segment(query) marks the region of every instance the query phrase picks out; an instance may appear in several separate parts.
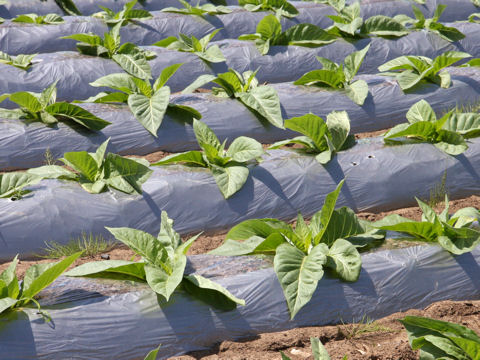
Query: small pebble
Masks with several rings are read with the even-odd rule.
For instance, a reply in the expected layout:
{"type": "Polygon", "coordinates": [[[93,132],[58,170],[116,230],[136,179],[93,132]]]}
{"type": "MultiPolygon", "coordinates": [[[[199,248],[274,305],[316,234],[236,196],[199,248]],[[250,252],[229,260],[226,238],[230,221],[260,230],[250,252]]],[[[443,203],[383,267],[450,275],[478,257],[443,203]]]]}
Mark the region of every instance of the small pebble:
{"type": "Polygon", "coordinates": [[[101,258],[105,260],[109,260],[110,258],[109,254],[103,254],[102,253],[101,258]]]}

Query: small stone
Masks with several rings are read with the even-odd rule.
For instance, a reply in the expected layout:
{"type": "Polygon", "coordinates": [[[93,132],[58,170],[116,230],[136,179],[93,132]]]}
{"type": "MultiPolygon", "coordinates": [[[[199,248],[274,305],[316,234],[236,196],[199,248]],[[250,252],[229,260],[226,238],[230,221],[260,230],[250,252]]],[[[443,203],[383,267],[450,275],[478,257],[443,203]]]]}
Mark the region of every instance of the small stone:
{"type": "Polygon", "coordinates": [[[110,258],[109,254],[103,254],[102,253],[101,258],[105,260],[110,260],[110,258]]]}

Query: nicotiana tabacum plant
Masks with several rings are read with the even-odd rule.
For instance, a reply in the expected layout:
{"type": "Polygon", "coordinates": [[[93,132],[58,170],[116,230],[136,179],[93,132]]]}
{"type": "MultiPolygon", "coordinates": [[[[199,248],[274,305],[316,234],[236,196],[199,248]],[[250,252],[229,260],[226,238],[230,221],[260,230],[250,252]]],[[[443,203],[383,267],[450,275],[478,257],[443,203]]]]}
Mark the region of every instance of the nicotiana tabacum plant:
{"type": "Polygon", "coordinates": [[[254,139],[242,136],[235,139],[228,148],[228,150],[225,150],[226,140],[222,144],[217,137],[207,125],[200,121],[194,119],[193,128],[198,144],[203,151],[191,151],[170,155],[151,165],[183,164],[187,166],[208,168],[211,172],[216,182],[218,187],[225,198],[229,198],[242,188],[248,177],[249,173],[248,165],[256,162],[264,152],[262,145],[254,139]]]}
{"type": "Polygon", "coordinates": [[[366,221],[360,220],[350,208],[345,207],[335,209],[337,199],[344,181],[342,180],[334,191],[326,196],[324,204],[321,210],[314,214],[308,226],[299,213],[295,227],[276,219],[265,219],[247,220],[232,228],[228,233],[224,244],[209,253],[217,255],[233,256],[240,255],[255,255],[259,254],[274,255],[274,268],[284,293],[292,319],[299,310],[309,302],[320,280],[323,276],[325,269],[329,269],[334,275],[345,281],[355,281],[359,278],[362,262],[357,247],[369,246],[384,239],[384,232],[376,230],[366,221]]]}
{"type": "Polygon", "coordinates": [[[183,242],[178,234],[173,228],[173,220],[169,219],[166,212],[162,210],[160,230],[157,238],[143,231],[129,228],[106,228],[114,237],[126,245],[142,258],[140,262],[117,260],[102,261],[86,263],[67,272],[66,276],[80,276],[97,277],[130,280],[142,282],[146,282],[150,288],[168,302],[171,296],[178,288],[182,288],[188,293],[202,301],[216,308],[224,310],[234,310],[238,304],[245,305],[244,300],[238,299],[222,286],[206,278],[196,274],[185,274],[187,260],[186,253],[190,247],[200,234],[193,237],[183,242]]]}
{"type": "Polygon", "coordinates": [[[181,92],[184,93],[190,93],[199,88],[211,82],[221,86],[212,88],[212,92],[215,96],[231,98],[237,99],[255,114],[259,118],[267,121],[276,127],[283,128],[283,119],[281,114],[280,101],[277,92],[273,87],[266,85],[260,85],[255,76],[257,72],[247,71],[242,74],[230,68],[228,72],[215,75],[201,75],[190,85],[181,92]]]}
{"type": "Polygon", "coordinates": [[[59,24],[64,23],[64,19],[60,16],[56,14],[39,15],[32,13],[26,14],[18,15],[16,18],[12,19],[13,22],[35,24],[40,25],[55,25],[59,24]]]}
{"type": "Polygon", "coordinates": [[[156,57],[155,53],[141,49],[137,45],[128,42],[121,45],[121,39],[119,34],[122,23],[118,23],[111,28],[109,32],[105,33],[103,39],[99,36],[92,33],[81,33],[63,37],[61,39],[71,39],[79,41],[76,46],[79,52],[84,55],[95,56],[111,59],[117,63],[123,70],[132,75],[142,79],[151,79],[151,70],[148,61],[156,57]]]}
{"type": "Polygon", "coordinates": [[[0,51],[0,63],[13,66],[25,71],[29,69],[32,65],[33,60],[37,54],[31,54],[27,55],[23,54],[20,54],[16,56],[11,56],[4,52],[0,51]]]}
{"type": "Polygon", "coordinates": [[[53,83],[41,93],[25,92],[18,92],[11,94],[4,94],[0,96],[0,102],[8,98],[11,101],[17,104],[21,108],[15,109],[6,109],[0,108],[0,117],[10,119],[20,119],[29,122],[41,122],[49,126],[53,126],[59,122],[72,121],[80,126],[89,130],[96,131],[100,130],[111,123],[94,115],[88,111],[76,105],[65,102],[56,102],[56,98],[57,92],[56,83],[53,83]]]}
{"type": "Polygon", "coordinates": [[[266,16],[257,24],[256,33],[241,35],[238,39],[245,40],[254,41],[257,48],[262,55],[267,55],[271,46],[283,46],[294,45],[308,47],[312,48],[322,46],[336,41],[336,37],[329,34],[324,30],[317,26],[310,24],[301,24],[295,25],[283,32],[281,24],[278,18],[271,14],[266,16]]]}
{"type": "Polygon", "coordinates": [[[48,286],[66,270],[81,254],[81,251],[66,258],[59,262],[44,264],[39,264],[33,265],[26,270],[23,281],[20,283],[16,275],[16,267],[19,261],[16,255],[11,263],[0,275],[0,314],[9,311],[19,310],[23,307],[29,306],[31,302],[36,305],[40,313],[48,320],[50,320],[49,314],[41,310],[40,305],[36,299],[35,301],[35,296],[48,286]]]}
{"type": "Polygon", "coordinates": [[[178,0],[184,7],[182,8],[168,7],[161,10],[163,12],[179,13],[179,14],[200,16],[202,17],[206,15],[218,15],[227,14],[231,12],[232,10],[225,6],[221,5],[215,5],[211,3],[201,4],[197,3],[197,5],[192,5],[188,2],[184,0],[178,0]]]}
{"type": "Polygon", "coordinates": [[[416,239],[430,243],[437,243],[452,254],[459,255],[473,250],[480,242],[480,231],[471,227],[474,221],[480,220],[480,212],[476,209],[472,207],[463,208],[459,210],[452,215],[449,214],[449,204],[448,197],[446,194],[445,199],[445,208],[439,215],[430,206],[418,199],[416,199],[419,206],[423,213],[421,221],[415,221],[395,214],[389,215],[382,219],[371,224],[380,229],[394,231],[410,235],[416,239]]]}
{"type": "Polygon", "coordinates": [[[298,117],[285,120],[285,128],[304,134],[301,136],[277,142],[271,145],[268,149],[277,149],[286,145],[297,144],[303,146],[300,148],[292,148],[292,150],[309,155],[314,155],[317,161],[322,164],[328,163],[332,158],[336,152],[347,149],[355,143],[354,135],[349,135],[350,129],[350,121],[347,112],[343,111],[339,112],[335,111],[327,115],[327,120],[326,122],[321,118],[311,113],[298,117]]]}
{"type": "Polygon", "coordinates": [[[124,5],[123,10],[117,13],[110,9],[103,6],[98,6],[104,11],[93,14],[92,16],[98,18],[102,19],[108,26],[113,26],[121,22],[121,26],[124,26],[131,22],[138,20],[144,20],[149,19],[153,17],[151,13],[146,10],[142,9],[134,9],[133,7],[137,4],[137,0],[134,0],[129,2],[124,5]]]}
{"type": "Polygon", "coordinates": [[[0,174],[0,198],[10,198],[13,200],[19,200],[25,195],[32,191],[23,189],[28,186],[38,183],[42,177],[24,172],[7,172],[9,173],[0,174]]]}
{"type": "Polygon", "coordinates": [[[334,8],[338,15],[326,15],[333,21],[333,25],[326,29],[328,33],[349,40],[353,40],[374,35],[381,37],[399,37],[407,35],[409,32],[403,25],[394,19],[383,15],[376,15],[369,18],[364,21],[361,16],[360,3],[356,2],[346,7],[345,0],[328,0],[328,4],[334,8]]]}
{"type": "Polygon", "coordinates": [[[296,85],[301,85],[325,87],[340,90],[344,90],[346,94],[355,104],[362,106],[368,94],[368,84],[363,80],[353,80],[358,71],[370,46],[369,44],[361,50],[352,53],[345,58],[343,64],[337,64],[328,59],[321,57],[316,58],[322,64],[323,68],[319,70],[315,70],[308,72],[293,83],[296,85]]]}
{"type": "Polygon", "coordinates": [[[218,29],[198,40],[194,35],[189,36],[179,33],[179,37],[171,36],[153,44],[155,46],[163,47],[172,50],[183,52],[189,52],[194,54],[205,61],[213,63],[218,63],[226,61],[226,60],[218,45],[208,45],[212,39],[221,29],[218,29]]]}
{"type": "Polygon", "coordinates": [[[410,108],[406,115],[408,122],[394,127],[384,135],[384,141],[388,144],[398,144],[424,142],[429,142],[435,145],[439,149],[450,155],[458,155],[467,150],[468,146],[465,139],[480,136],[480,114],[474,113],[462,113],[451,111],[447,113],[438,120],[435,113],[429,104],[425,100],[421,100],[410,108]]]}
{"type": "Polygon", "coordinates": [[[143,80],[131,75],[122,73],[109,74],[96,80],[89,85],[96,87],[108,87],[122,92],[103,92],[84,101],[84,102],[107,103],[127,103],[134,116],[153,136],[157,137],[157,132],[163,120],[165,113],[175,118],[185,119],[190,122],[192,118],[200,119],[202,117],[200,113],[194,109],[188,106],[170,103],[170,88],[166,84],[182,64],[177,64],[164,68],[160,75],[155,81],[152,86],[149,80],[143,80]]]}
{"type": "Polygon", "coordinates": [[[453,42],[465,38],[465,35],[457,29],[453,27],[448,27],[439,22],[439,18],[447,6],[440,3],[435,10],[433,18],[427,19],[425,17],[419,8],[414,5],[412,7],[415,17],[415,19],[409,17],[403,14],[396,16],[393,18],[409,29],[418,30],[423,30],[423,29],[436,34],[447,41],[453,42]]]}
{"type": "Polygon", "coordinates": [[[378,67],[378,69],[383,75],[395,77],[402,90],[405,91],[413,88],[420,83],[428,82],[437,84],[443,88],[448,88],[451,84],[451,77],[449,73],[443,69],[459,61],[472,56],[466,52],[448,51],[438,56],[434,59],[422,56],[400,56],[378,67]]]}
{"type": "Polygon", "coordinates": [[[407,316],[399,321],[404,325],[407,332],[410,345],[413,350],[419,350],[419,360],[425,360],[441,359],[450,360],[477,360],[480,356],[480,337],[472,330],[459,324],[423,317],[411,316],[407,316]]]}
{"type": "Polygon", "coordinates": [[[274,13],[287,18],[292,18],[298,15],[299,13],[295,6],[289,2],[285,0],[239,0],[238,4],[243,7],[247,10],[252,12],[263,11],[273,11],[274,13]]]}
{"type": "Polygon", "coordinates": [[[128,194],[142,194],[142,185],[151,175],[153,171],[148,168],[149,164],[147,160],[136,158],[125,158],[115,154],[111,153],[106,154],[106,150],[109,140],[108,139],[98,147],[95,153],[89,153],[85,151],[73,152],[68,152],[59,160],[74,171],[61,166],[55,165],[47,165],[36,168],[29,169],[26,173],[38,176],[43,179],[63,179],[77,182],[88,192],[96,194],[104,191],[108,188],[113,188],[128,194]]]}

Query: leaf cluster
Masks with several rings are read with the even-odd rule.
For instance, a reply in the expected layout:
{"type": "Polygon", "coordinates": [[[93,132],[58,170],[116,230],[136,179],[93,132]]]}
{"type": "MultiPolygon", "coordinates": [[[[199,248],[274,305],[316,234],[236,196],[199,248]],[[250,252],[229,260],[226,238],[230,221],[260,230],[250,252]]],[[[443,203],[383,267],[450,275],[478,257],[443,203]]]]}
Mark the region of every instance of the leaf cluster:
{"type": "Polygon", "coordinates": [[[160,11],[165,12],[177,13],[187,15],[194,15],[202,17],[206,15],[218,15],[227,14],[232,12],[232,10],[225,6],[221,5],[216,5],[211,3],[192,5],[188,2],[184,0],[177,0],[184,6],[183,8],[167,7],[160,11]]]}
{"type": "Polygon", "coordinates": [[[35,24],[38,25],[55,25],[59,24],[64,23],[64,19],[60,16],[56,14],[39,15],[32,13],[28,13],[30,14],[26,14],[18,15],[16,18],[12,19],[13,22],[35,24]]]}
{"type": "Polygon", "coordinates": [[[94,14],[91,16],[102,19],[109,26],[114,26],[120,23],[122,27],[135,20],[144,20],[152,18],[152,14],[146,10],[142,9],[134,9],[134,7],[137,3],[137,0],[132,0],[124,5],[123,9],[119,12],[116,13],[112,10],[103,6],[98,6],[104,10],[94,14]]]}
{"type": "Polygon", "coordinates": [[[312,85],[337,89],[343,89],[349,98],[358,105],[362,106],[368,94],[368,84],[363,80],[353,80],[359,69],[370,46],[369,44],[361,50],[352,53],[345,58],[343,64],[337,64],[328,59],[321,57],[316,58],[321,63],[323,68],[319,70],[315,70],[308,72],[293,83],[296,85],[312,85]]]}
{"type": "Polygon", "coordinates": [[[266,16],[257,24],[256,33],[241,35],[238,40],[245,40],[254,41],[257,48],[262,55],[266,55],[269,51],[271,46],[285,46],[292,45],[308,47],[312,48],[322,46],[336,41],[336,37],[327,33],[327,32],[319,27],[312,24],[301,24],[295,25],[283,32],[279,18],[271,14],[266,16]]]}
{"type": "Polygon", "coordinates": [[[216,96],[234,98],[240,101],[258,117],[267,121],[276,127],[283,128],[283,120],[280,107],[280,101],[277,92],[273,87],[265,85],[260,85],[255,76],[257,72],[247,71],[242,74],[230,68],[228,72],[215,75],[201,75],[190,85],[181,92],[184,93],[190,93],[199,88],[211,82],[221,86],[212,88],[212,93],[216,96]]]}
{"type": "Polygon", "coordinates": [[[108,188],[113,188],[128,194],[141,194],[142,190],[141,186],[151,175],[153,171],[148,168],[149,164],[147,160],[125,158],[115,154],[111,153],[106,154],[106,150],[109,140],[108,139],[98,147],[95,153],[89,153],[85,151],[73,152],[69,152],[65,153],[63,158],[58,159],[73,171],[61,166],[55,165],[47,165],[36,168],[29,169],[26,173],[38,176],[43,179],[61,179],[79,182],[80,184],[87,192],[96,194],[102,192],[108,188]]]}
{"type": "Polygon", "coordinates": [[[292,319],[297,314],[299,310],[309,302],[316,288],[324,273],[324,269],[329,269],[333,274],[346,281],[356,281],[360,274],[362,260],[357,248],[369,245],[384,238],[384,232],[373,229],[368,222],[359,219],[351,209],[346,207],[334,209],[344,180],[342,180],[334,191],[326,196],[324,204],[321,210],[313,215],[311,222],[307,225],[299,213],[295,227],[276,219],[265,219],[247,220],[232,228],[226,236],[225,244],[209,253],[216,255],[254,255],[263,254],[270,255],[274,254],[274,269],[282,287],[292,319]]]}
{"type": "Polygon", "coordinates": [[[291,18],[296,17],[299,13],[295,6],[286,0],[239,0],[238,4],[243,7],[247,10],[251,12],[268,11],[272,11],[276,14],[287,18],[291,18]]]}
{"type": "Polygon", "coordinates": [[[327,115],[327,120],[326,122],[321,118],[311,113],[298,117],[285,120],[285,128],[304,134],[301,136],[277,142],[271,145],[268,149],[277,149],[286,145],[297,144],[303,148],[293,150],[308,154],[313,154],[318,162],[322,164],[328,163],[336,152],[347,149],[354,144],[355,140],[353,135],[349,135],[350,129],[350,121],[347,112],[343,111],[339,112],[335,111],[327,115]]]}
{"type": "Polygon", "coordinates": [[[8,99],[21,107],[17,109],[4,109],[0,108],[0,117],[11,119],[20,119],[41,122],[49,126],[54,125],[60,121],[70,120],[89,130],[98,131],[111,123],[99,118],[88,111],[76,105],[65,102],[56,102],[57,89],[56,82],[47,87],[42,93],[26,92],[24,91],[11,94],[4,94],[0,96],[0,101],[8,99]]]}
{"type": "Polygon", "coordinates": [[[403,91],[411,89],[422,82],[429,82],[437,84],[443,88],[448,88],[451,84],[451,76],[446,70],[442,71],[445,68],[459,61],[472,56],[466,52],[448,51],[433,59],[423,56],[400,56],[378,67],[378,69],[383,75],[396,77],[397,82],[403,91]]]}
{"type": "Polygon", "coordinates": [[[10,198],[13,200],[18,200],[31,191],[23,189],[26,187],[38,183],[42,178],[32,174],[24,172],[9,172],[7,173],[0,174],[0,198],[10,198]]]}
{"type": "Polygon", "coordinates": [[[480,337],[472,330],[458,324],[424,317],[412,316],[407,316],[399,321],[404,325],[408,335],[409,342],[413,350],[420,350],[420,360],[442,359],[471,360],[477,360],[480,356],[480,337]]]}
{"type": "Polygon", "coordinates": [[[20,54],[16,56],[11,56],[4,52],[0,51],[0,63],[1,63],[13,66],[26,71],[27,70],[32,66],[32,61],[35,57],[38,54],[31,54],[27,55],[23,54],[20,54]]]}
{"type": "MultiPolygon", "coordinates": [[[[164,69],[152,85],[148,79],[142,79],[128,74],[122,73],[109,74],[96,80],[89,85],[96,87],[108,87],[121,92],[102,92],[93,97],[86,100],[83,102],[108,103],[127,103],[135,118],[155,137],[166,113],[174,117],[186,118],[188,122],[193,118],[200,119],[201,115],[198,111],[188,106],[174,104],[170,102],[170,88],[166,85],[167,81],[171,78],[182,64],[174,64],[164,69]]],[[[147,63],[149,74],[150,68],[147,63]]]]}
{"type": "Polygon", "coordinates": [[[459,255],[473,250],[480,242],[480,231],[470,227],[474,221],[480,220],[480,212],[476,209],[472,207],[463,208],[459,210],[452,215],[449,214],[449,206],[448,197],[446,194],[445,199],[445,208],[439,215],[429,206],[420,200],[416,199],[418,204],[422,211],[422,217],[421,221],[415,221],[395,214],[389,215],[381,220],[373,223],[376,228],[404,233],[426,242],[433,243],[437,243],[452,254],[459,255]]]}
{"type": "Polygon", "coordinates": [[[206,62],[217,63],[227,61],[218,46],[218,45],[208,45],[212,39],[221,29],[218,29],[198,40],[194,35],[189,36],[179,33],[179,37],[171,36],[153,44],[155,46],[163,47],[172,50],[176,50],[176,51],[193,53],[206,62]]]}
{"type": "Polygon", "coordinates": [[[157,238],[143,231],[129,228],[106,228],[114,237],[126,245],[142,258],[140,262],[117,260],[112,260],[86,263],[66,273],[67,276],[83,276],[108,278],[146,282],[152,290],[167,301],[180,286],[187,292],[210,305],[223,310],[234,310],[238,304],[245,305],[244,301],[237,298],[220,285],[206,278],[196,274],[184,274],[187,261],[186,253],[190,247],[200,234],[193,237],[184,242],[173,228],[173,220],[169,219],[166,212],[162,210],[160,231],[157,238]]]}
{"type": "Polygon", "coordinates": [[[252,138],[242,136],[235,139],[231,144],[227,150],[225,150],[226,140],[222,143],[209,127],[201,121],[194,120],[193,124],[193,128],[198,144],[203,151],[191,151],[169,155],[153,165],[183,164],[188,166],[208,168],[211,172],[223,196],[227,199],[240,190],[248,178],[249,172],[248,164],[261,156],[264,152],[262,145],[252,138]]]}

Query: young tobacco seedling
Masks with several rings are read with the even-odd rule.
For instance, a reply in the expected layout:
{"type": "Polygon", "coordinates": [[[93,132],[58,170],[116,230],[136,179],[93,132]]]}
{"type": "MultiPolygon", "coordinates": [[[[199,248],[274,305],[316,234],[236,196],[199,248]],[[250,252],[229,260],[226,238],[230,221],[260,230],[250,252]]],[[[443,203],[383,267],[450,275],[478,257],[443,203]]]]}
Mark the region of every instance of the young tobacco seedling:
{"type": "Polygon", "coordinates": [[[224,150],[226,142],[221,143],[217,137],[207,125],[200,121],[194,119],[193,128],[198,144],[203,151],[191,151],[170,155],[151,165],[155,165],[183,164],[188,166],[209,168],[221,192],[225,198],[229,198],[242,188],[248,177],[249,173],[248,164],[261,156],[264,152],[262,145],[252,138],[242,136],[235,139],[226,151],[224,150]]]}
{"type": "Polygon", "coordinates": [[[152,52],[143,50],[134,44],[128,42],[121,45],[121,39],[119,34],[122,23],[118,23],[111,28],[109,32],[105,33],[103,39],[99,36],[92,33],[81,33],[63,37],[61,39],[71,39],[79,41],[76,46],[79,52],[84,55],[95,56],[111,59],[117,63],[123,70],[132,75],[141,79],[151,79],[151,70],[148,61],[157,56],[152,52]]]}
{"type": "Polygon", "coordinates": [[[360,7],[360,3],[356,2],[346,7],[345,0],[327,0],[328,4],[334,8],[338,15],[326,15],[333,21],[333,25],[326,29],[329,34],[346,39],[357,39],[371,36],[373,35],[381,37],[401,37],[407,35],[409,32],[403,25],[394,19],[387,16],[381,15],[373,16],[364,21],[361,16],[360,7]]]}
{"type": "Polygon", "coordinates": [[[239,36],[239,40],[246,40],[253,41],[261,54],[265,55],[269,52],[270,46],[285,46],[292,45],[308,47],[312,48],[322,46],[336,41],[336,37],[329,34],[321,28],[311,24],[299,24],[292,27],[283,32],[281,24],[278,18],[271,14],[266,16],[258,23],[255,34],[247,34],[239,36]]]}
{"type": "Polygon", "coordinates": [[[32,66],[32,61],[37,54],[29,54],[31,55],[20,54],[16,56],[11,56],[4,52],[0,51],[0,63],[13,66],[26,71],[27,70],[32,66]]]}
{"type": "Polygon", "coordinates": [[[10,198],[13,200],[18,200],[22,198],[22,196],[27,194],[32,191],[23,189],[27,186],[33,185],[39,182],[41,178],[35,175],[24,172],[7,172],[9,173],[0,174],[0,198],[10,198]]]}
{"type": "Polygon", "coordinates": [[[299,132],[305,135],[277,142],[271,145],[268,149],[277,149],[286,145],[293,144],[298,144],[303,146],[301,149],[292,149],[301,153],[315,155],[316,160],[322,164],[328,163],[336,152],[347,149],[355,143],[354,135],[349,135],[350,129],[350,121],[347,112],[343,111],[339,112],[335,111],[327,115],[327,120],[325,123],[322,118],[310,113],[302,116],[285,120],[285,128],[299,132]]]}
{"type": "Polygon", "coordinates": [[[215,96],[232,98],[237,99],[241,102],[256,115],[266,120],[276,127],[284,128],[282,114],[281,116],[280,101],[277,92],[273,87],[265,85],[259,85],[258,81],[255,76],[257,72],[247,71],[242,74],[230,68],[228,72],[215,75],[201,75],[190,85],[181,92],[184,93],[190,93],[208,83],[213,82],[221,87],[212,87],[212,92],[215,96]]]}
{"type": "Polygon", "coordinates": [[[52,84],[41,93],[25,92],[18,92],[11,94],[5,94],[0,96],[0,102],[8,98],[11,101],[19,105],[20,109],[4,109],[0,108],[0,117],[12,119],[20,119],[30,121],[37,121],[45,124],[51,126],[61,121],[70,120],[89,130],[96,131],[100,130],[111,123],[99,118],[88,111],[78,106],[65,102],[56,102],[57,89],[56,82],[52,84]]]}
{"type": "MultiPolygon", "coordinates": [[[[310,337],[313,360],[331,360],[331,359],[327,351],[321,342],[318,338],[310,337]]],[[[281,350],[281,356],[282,360],[292,360],[287,356],[286,356],[281,350]]],[[[346,355],[341,359],[344,360],[348,360],[347,356],[346,355]]]]}
{"type": "Polygon", "coordinates": [[[451,84],[451,79],[450,74],[445,70],[441,70],[465,58],[471,57],[471,55],[465,52],[449,51],[440,55],[433,60],[427,57],[421,56],[400,56],[378,67],[378,69],[383,75],[395,77],[399,85],[403,91],[411,89],[418,84],[422,82],[429,82],[437,84],[443,88],[448,88],[451,84]]]}
{"type": "Polygon", "coordinates": [[[464,139],[480,136],[480,114],[472,113],[458,113],[451,111],[447,113],[439,119],[429,104],[425,100],[421,100],[410,108],[406,115],[408,122],[395,126],[384,135],[384,141],[388,144],[395,144],[419,142],[429,142],[435,145],[439,149],[450,155],[458,155],[466,151],[468,146],[464,139]],[[409,139],[405,140],[397,139],[402,137],[409,139]]]}
{"type": "Polygon", "coordinates": [[[11,264],[0,275],[0,314],[7,311],[16,309],[27,306],[31,301],[36,305],[40,313],[49,320],[50,318],[47,313],[43,312],[40,308],[40,304],[35,300],[35,296],[48,286],[66,270],[81,254],[81,251],[70,256],[59,262],[44,264],[39,264],[33,265],[27,269],[23,280],[20,284],[16,275],[16,267],[19,261],[16,255],[11,264]]]}
{"type": "Polygon", "coordinates": [[[407,332],[410,345],[413,350],[419,350],[420,359],[447,359],[470,360],[478,360],[480,355],[480,338],[475,332],[468,328],[455,323],[448,322],[424,317],[412,316],[407,316],[399,321],[403,324],[407,332]]]}
{"type": "Polygon", "coordinates": [[[24,23],[28,23],[40,25],[55,25],[59,24],[64,23],[64,19],[60,16],[56,14],[49,14],[42,16],[31,13],[32,14],[27,14],[19,15],[11,21],[14,21],[12,22],[24,23]]]}
{"type": "Polygon", "coordinates": [[[151,289],[168,302],[175,290],[181,287],[187,292],[210,305],[216,308],[224,310],[234,310],[238,304],[245,305],[244,300],[239,299],[220,285],[206,278],[196,274],[184,274],[187,261],[186,253],[190,247],[200,234],[195,236],[184,242],[173,228],[173,220],[169,219],[166,212],[162,210],[160,230],[157,238],[143,231],[129,228],[106,228],[115,238],[126,245],[143,258],[140,262],[117,260],[90,262],[82,265],[66,273],[67,276],[110,277],[116,279],[124,279],[136,281],[147,282],[151,289]]]}
{"type": "Polygon", "coordinates": [[[221,29],[218,29],[200,39],[198,39],[193,35],[189,37],[185,34],[179,33],[179,37],[171,36],[152,45],[161,47],[182,52],[189,52],[194,54],[206,62],[217,63],[226,61],[218,45],[209,45],[209,43],[212,39],[221,29]]]}
{"type": "Polygon", "coordinates": [[[148,168],[149,164],[147,160],[125,158],[115,154],[111,153],[106,154],[106,150],[109,139],[99,146],[95,153],[87,153],[86,151],[72,152],[68,152],[64,154],[64,158],[58,159],[74,171],[72,171],[57,165],[47,165],[30,169],[26,172],[44,179],[60,179],[76,181],[88,192],[94,194],[102,192],[107,188],[113,188],[128,194],[142,194],[142,184],[147,181],[153,171],[148,168]]]}
{"type": "Polygon", "coordinates": [[[480,231],[470,227],[474,221],[480,220],[480,212],[476,209],[472,207],[462,208],[452,215],[449,214],[449,207],[448,196],[445,194],[445,208],[439,215],[429,206],[420,200],[416,199],[418,204],[422,211],[422,221],[416,221],[394,214],[387,216],[381,220],[377,221],[372,224],[376,228],[404,233],[412,236],[417,239],[430,243],[437,243],[452,254],[459,255],[473,250],[480,242],[480,231]]]}
{"type": "Polygon", "coordinates": [[[457,29],[453,27],[448,27],[439,22],[439,18],[447,6],[440,3],[435,10],[433,18],[426,19],[420,9],[413,4],[412,7],[415,17],[415,19],[409,17],[403,14],[395,16],[394,19],[403,25],[410,29],[417,30],[426,30],[435,34],[448,41],[453,42],[465,38],[465,35],[457,29]]]}
{"type": "Polygon", "coordinates": [[[359,80],[353,81],[354,77],[357,73],[363,61],[365,56],[369,49],[370,45],[368,45],[360,51],[353,52],[345,58],[343,64],[338,64],[322,57],[317,57],[317,60],[322,64],[323,68],[319,70],[314,70],[305,74],[299,79],[294,82],[295,85],[314,85],[323,87],[327,87],[335,89],[343,89],[348,97],[355,103],[362,106],[368,94],[368,84],[363,80],[359,80]]]}
{"type": "Polygon", "coordinates": [[[283,290],[292,320],[300,309],[309,302],[326,268],[330,269],[336,276],[345,281],[355,281],[359,278],[362,262],[357,247],[367,246],[384,238],[384,232],[376,230],[366,221],[360,220],[350,208],[344,207],[338,209],[334,208],[344,181],[343,179],[334,191],[326,196],[324,204],[321,210],[314,214],[308,226],[299,213],[295,227],[276,219],[265,219],[247,220],[232,228],[226,236],[226,242],[209,254],[230,256],[263,254],[268,255],[274,255],[274,268],[283,290]]]}
{"type": "Polygon", "coordinates": [[[243,7],[247,10],[251,12],[266,11],[271,11],[279,15],[287,18],[291,18],[296,17],[299,13],[295,6],[286,0],[239,0],[238,4],[243,7]]]}
{"type": "Polygon", "coordinates": [[[198,3],[194,6],[184,0],[177,0],[185,7],[183,8],[168,7],[161,10],[162,12],[166,12],[177,13],[187,15],[194,15],[203,17],[205,15],[218,15],[227,14],[231,12],[232,10],[225,6],[221,5],[215,5],[211,3],[208,3],[201,5],[198,3]]]}
{"type": "Polygon", "coordinates": [[[96,87],[109,87],[122,92],[102,92],[95,96],[84,101],[84,102],[107,103],[127,103],[134,116],[153,136],[157,137],[158,130],[163,120],[165,113],[169,113],[174,117],[180,117],[185,118],[189,121],[193,118],[200,119],[201,115],[198,111],[188,106],[174,104],[170,102],[170,88],[166,84],[182,64],[176,64],[165,68],[152,86],[149,80],[143,80],[131,75],[122,73],[118,73],[107,75],[98,79],[89,85],[96,87]]]}
{"type": "Polygon", "coordinates": [[[125,26],[130,22],[137,20],[144,20],[152,18],[152,14],[146,10],[142,9],[132,9],[137,4],[137,0],[133,0],[125,4],[122,11],[116,13],[112,10],[103,6],[98,6],[105,11],[103,11],[94,14],[91,16],[102,19],[109,26],[113,26],[117,24],[121,23],[121,26],[125,26]]]}

